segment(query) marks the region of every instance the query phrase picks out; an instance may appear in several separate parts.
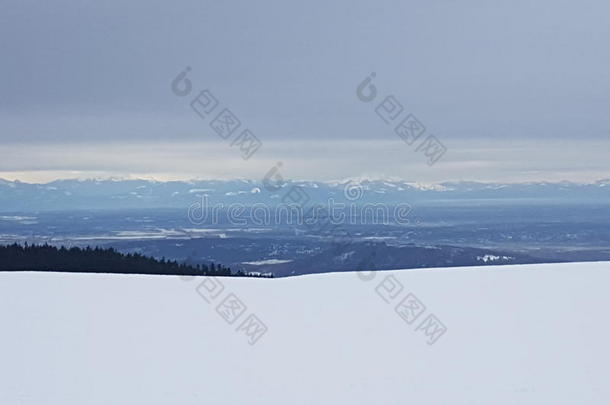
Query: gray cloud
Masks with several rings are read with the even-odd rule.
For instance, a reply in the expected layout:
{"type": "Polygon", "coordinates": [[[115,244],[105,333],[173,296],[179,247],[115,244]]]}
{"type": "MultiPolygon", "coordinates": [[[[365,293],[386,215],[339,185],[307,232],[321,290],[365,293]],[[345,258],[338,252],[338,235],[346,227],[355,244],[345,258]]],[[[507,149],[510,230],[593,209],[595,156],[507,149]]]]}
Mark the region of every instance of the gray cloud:
{"type": "MultiPolygon", "coordinates": [[[[214,137],[206,123],[197,119],[188,108],[188,100],[176,98],[170,91],[169,83],[184,66],[191,66],[194,87],[208,88],[265,142],[350,139],[390,144],[396,137],[375,115],[370,106],[359,102],[354,93],[358,83],[372,71],[377,72],[376,84],[382,97],[391,93],[445,142],[461,149],[473,138],[503,141],[510,139],[562,139],[587,143],[610,137],[610,50],[607,46],[610,30],[607,20],[610,4],[601,0],[577,2],[559,1],[435,1],[431,2],[371,1],[298,2],[294,1],[176,1],[93,2],[16,0],[4,2],[0,22],[0,43],[3,59],[0,72],[0,141],[7,143],[21,142],[25,148],[50,142],[56,144],[80,142],[132,141],[146,148],[147,142],[191,142],[214,137]]],[[[294,157],[306,162],[316,158],[304,149],[294,157]]],[[[473,163],[484,158],[474,153],[469,158],[473,163]]],[[[358,171],[361,163],[354,159],[351,170],[358,171]]]]}

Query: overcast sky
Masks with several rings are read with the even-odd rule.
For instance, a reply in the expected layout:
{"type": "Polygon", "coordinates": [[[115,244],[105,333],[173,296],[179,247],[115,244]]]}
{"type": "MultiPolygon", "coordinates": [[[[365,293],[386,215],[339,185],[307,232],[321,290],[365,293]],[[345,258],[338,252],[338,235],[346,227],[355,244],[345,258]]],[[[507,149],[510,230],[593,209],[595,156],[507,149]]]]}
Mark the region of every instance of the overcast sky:
{"type": "Polygon", "coordinates": [[[125,176],[163,179],[247,177],[257,179],[280,160],[288,178],[331,179],[362,176],[397,177],[415,181],[470,180],[501,181],[566,180],[587,181],[610,176],[610,46],[610,3],[602,0],[478,1],[346,1],[208,1],[59,1],[0,0],[0,177],[40,182],[60,177],[125,176]],[[403,114],[414,114],[426,128],[425,136],[433,133],[448,149],[440,160],[430,167],[424,153],[400,139],[392,130],[398,121],[387,124],[375,114],[375,107],[390,94],[405,107],[403,114]],[[264,143],[247,162],[231,141],[219,138],[209,123],[222,108],[229,108],[242,122],[234,137],[247,128],[264,143]],[[206,88],[220,101],[213,115],[201,120],[188,103],[206,88]],[[356,87],[373,71],[377,98],[368,104],[356,97],[356,87]],[[170,82],[188,66],[192,90],[186,97],[175,96],[170,82]]]}

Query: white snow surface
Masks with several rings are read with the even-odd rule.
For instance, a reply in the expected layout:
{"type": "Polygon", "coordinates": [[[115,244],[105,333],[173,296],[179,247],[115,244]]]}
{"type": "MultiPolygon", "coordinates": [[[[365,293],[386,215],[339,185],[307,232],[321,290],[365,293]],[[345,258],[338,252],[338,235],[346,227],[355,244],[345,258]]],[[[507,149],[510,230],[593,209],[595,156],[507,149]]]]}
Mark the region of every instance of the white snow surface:
{"type": "Polygon", "coordinates": [[[554,264],[377,272],[374,280],[364,281],[355,273],[337,273],[281,279],[220,278],[225,290],[209,305],[196,291],[203,278],[185,280],[179,277],[50,273],[0,273],[0,404],[130,404],[198,404],[537,404],[610,404],[610,327],[608,323],[610,263],[554,264]],[[426,312],[410,326],[393,309],[408,292],[416,295],[426,307],[426,312]],[[233,325],[227,324],[214,307],[233,292],[248,308],[233,325]],[[253,346],[236,328],[249,313],[255,313],[269,329],[253,346]],[[432,346],[416,324],[432,313],[448,328],[432,346]],[[375,288],[381,285],[404,286],[403,290],[375,288]]]}

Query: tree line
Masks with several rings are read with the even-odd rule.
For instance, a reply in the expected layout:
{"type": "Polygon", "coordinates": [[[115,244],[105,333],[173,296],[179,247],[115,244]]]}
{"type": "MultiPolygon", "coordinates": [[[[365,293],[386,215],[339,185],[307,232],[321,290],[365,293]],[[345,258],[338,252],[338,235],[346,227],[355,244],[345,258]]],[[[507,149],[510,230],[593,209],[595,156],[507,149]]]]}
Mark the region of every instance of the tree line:
{"type": "Polygon", "coordinates": [[[219,264],[212,263],[208,265],[202,264],[192,265],[164,259],[157,259],[137,253],[121,253],[113,248],[87,247],[57,247],[46,244],[42,245],[22,245],[15,243],[11,245],[0,245],[0,271],[50,271],[92,273],[140,274],[161,275],[210,276],[270,277],[245,273],[241,271],[232,272],[230,268],[219,264]]]}

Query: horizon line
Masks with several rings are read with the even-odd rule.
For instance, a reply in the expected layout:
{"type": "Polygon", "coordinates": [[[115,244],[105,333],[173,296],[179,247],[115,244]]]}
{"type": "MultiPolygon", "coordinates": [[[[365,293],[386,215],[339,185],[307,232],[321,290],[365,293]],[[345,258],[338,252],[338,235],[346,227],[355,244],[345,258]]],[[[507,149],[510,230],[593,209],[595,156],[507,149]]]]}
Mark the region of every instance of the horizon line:
{"type": "MultiPolygon", "coordinates": [[[[437,185],[461,183],[492,184],[515,185],[550,184],[561,184],[590,185],[605,182],[610,182],[610,173],[608,177],[602,177],[589,181],[557,180],[517,181],[488,181],[471,179],[459,180],[449,180],[428,182],[418,181],[395,177],[378,177],[356,176],[339,179],[327,180],[288,178],[283,180],[284,182],[297,183],[344,184],[352,182],[358,183],[379,181],[393,183],[399,182],[414,185],[437,185]]],[[[0,177],[0,183],[17,183],[33,185],[47,185],[55,182],[66,181],[89,182],[87,181],[104,182],[117,182],[144,181],[152,183],[169,183],[216,182],[221,182],[244,181],[252,183],[262,183],[264,179],[258,179],[242,177],[210,178],[190,178],[170,180],[160,180],[155,178],[120,176],[107,176],[102,177],[73,177],[57,178],[53,180],[45,182],[34,182],[17,179],[11,180],[0,177]]]]}

